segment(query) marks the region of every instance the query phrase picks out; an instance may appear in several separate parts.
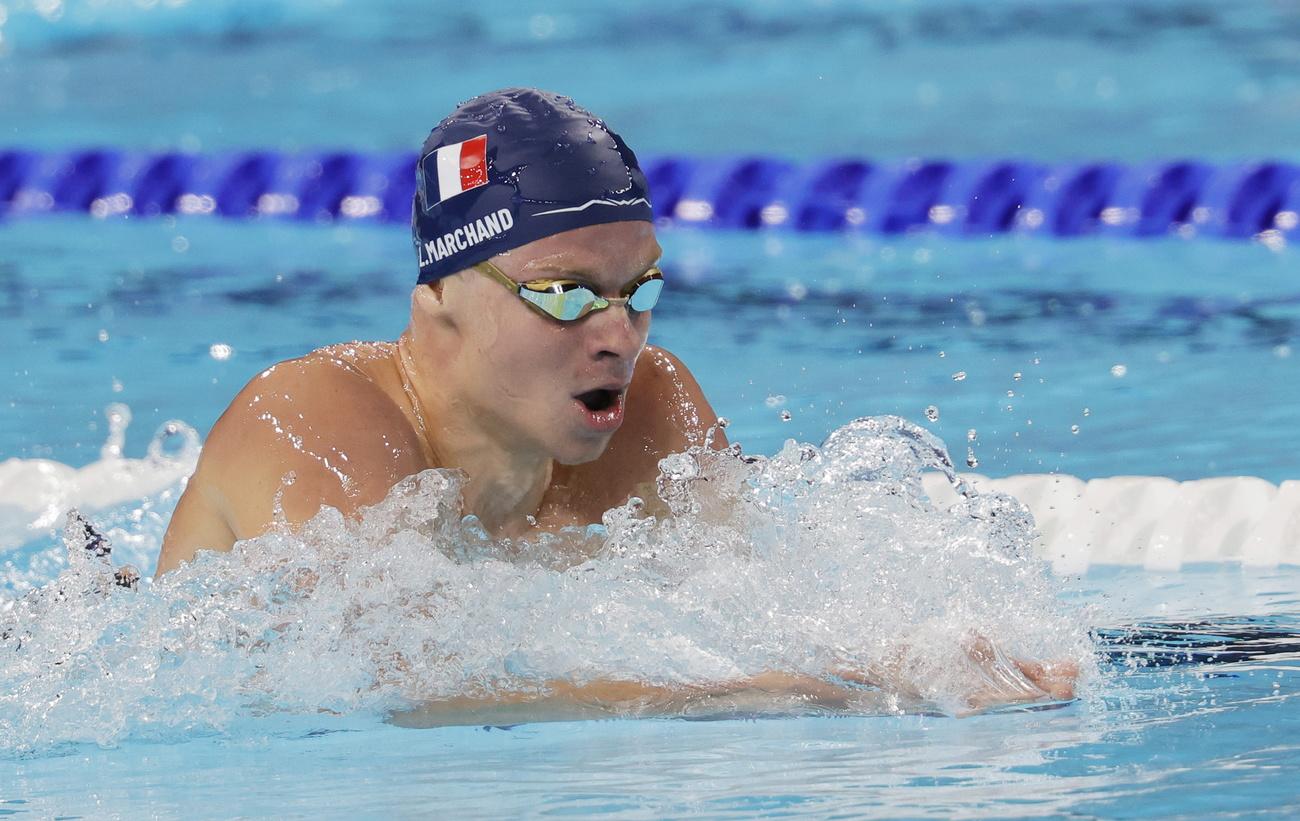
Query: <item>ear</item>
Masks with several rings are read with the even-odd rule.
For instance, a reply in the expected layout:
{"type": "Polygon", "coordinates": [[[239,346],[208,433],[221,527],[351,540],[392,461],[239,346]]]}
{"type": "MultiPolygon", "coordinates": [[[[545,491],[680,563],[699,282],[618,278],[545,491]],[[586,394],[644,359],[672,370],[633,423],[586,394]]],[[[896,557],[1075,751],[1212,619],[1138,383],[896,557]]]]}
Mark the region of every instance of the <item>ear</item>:
{"type": "Polygon", "coordinates": [[[435,289],[427,285],[422,284],[415,286],[411,293],[410,303],[412,319],[419,315],[426,315],[437,313],[443,304],[440,289],[435,289]]]}
{"type": "Polygon", "coordinates": [[[411,294],[411,303],[412,311],[422,307],[426,310],[441,308],[445,302],[443,283],[440,279],[430,283],[416,285],[411,294]]]}

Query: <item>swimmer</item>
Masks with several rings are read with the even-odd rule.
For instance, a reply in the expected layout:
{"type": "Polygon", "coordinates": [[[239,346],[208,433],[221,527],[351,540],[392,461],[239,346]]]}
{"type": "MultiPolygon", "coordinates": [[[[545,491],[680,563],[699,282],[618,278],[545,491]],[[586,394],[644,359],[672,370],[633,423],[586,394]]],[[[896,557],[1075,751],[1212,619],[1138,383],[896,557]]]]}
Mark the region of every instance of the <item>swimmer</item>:
{"type": "MultiPolygon", "coordinates": [[[[300,525],[328,505],[351,517],[382,500],[397,482],[431,468],[456,468],[466,474],[462,503],[496,539],[600,521],[603,512],[636,496],[653,499],[660,458],[702,444],[718,419],[688,368],[667,350],[646,345],[652,312],[665,285],[646,180],[631,149],[605,123],[567,98],[535,89],[513,88],[483,95],[460,105],[431,132],[419,157],[411,227],[420,274],[411,295],[409,323],[396,342],[355,342],[330,346],[268,368],[245,386],[213,427],[167,531],[157,569],[160,576],[193,558],[199,549],[229,551],[234,542],[260,535],[278,520],[300,525]]],[[[840,686],[775,672],[686,693],[687,698],[754,692],[833,702],[854,695],[840,686]]],[[[573,688],[558,682],[547,691],[569,704],[675,704],[679,694],[615,680],[573,688]]],[[[1074,676],[1021,665],[1021,685],[1000,701],[1071,697],[1074,676]]],[[[879,683],[879,675],[836,673],[848,685],[879,683]]],[[[493,694],[497,706],[535,699],[531,694],[493,694]]],[[[710,445],[725,448],[725,437],[715,432],[710,445]]]]}

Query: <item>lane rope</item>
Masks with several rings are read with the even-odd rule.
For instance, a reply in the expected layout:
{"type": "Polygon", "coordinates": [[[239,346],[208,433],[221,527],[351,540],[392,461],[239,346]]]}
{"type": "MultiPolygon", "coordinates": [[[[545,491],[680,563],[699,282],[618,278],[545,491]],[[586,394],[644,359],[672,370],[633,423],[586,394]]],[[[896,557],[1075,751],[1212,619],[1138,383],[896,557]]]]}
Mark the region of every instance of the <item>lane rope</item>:
{"type": "MultiPolygon", "coordinates": [[[[1091,565],[1125,565],[1173,571],[1194,562],[1237,562],[1252,566],[1300,565],[1300,480],[1288,480],[1276,485],[1255,476],[1222,477],[1183,481],[1157,476],[1122,476],[1084,480],[1064,474],[1024,474],[995,479],[969,473],[962,476],[980,492],[993,491],[1013,496],[1031,509],[1039,532],[1035,546],[1037,554],[1049,560],[1058,574],[1084,573],[1091,565]]],[[[958,501],[958,496],[940,473],[927,473],[921,480],[926,493],[939,508],[947,508],[958,501]]]]}
{"type": "MultiPolygon", "coordinates": [[[[1300,165],[1270,161],[1215,164],[1194,160],[1132,164],[1085,162],[1051,165],[1016,159],[977,161],[919,160],[885,163],[853,158],[797,162],[771,157],[709,158],[653,155],[642,159],[659,220],[664,224],[740,230],[777,229],[807,232],[862,232],[890,235],[926,230],[957,236],[985,236],[1011,233],[1060,237],[1107,235],[1139,238],[1204,236],[1259,240],[1275,246],[1300,237],[1300,165]]],[[[373,153],[240,151],[220,154],[150,153],[103,149],[48,152],[0,149],[0,220],[81,211],[100,218],[172,214],[316,221],[373,221],[405,224],[409,221],[416,155],[408,152],[373,153]]]]}

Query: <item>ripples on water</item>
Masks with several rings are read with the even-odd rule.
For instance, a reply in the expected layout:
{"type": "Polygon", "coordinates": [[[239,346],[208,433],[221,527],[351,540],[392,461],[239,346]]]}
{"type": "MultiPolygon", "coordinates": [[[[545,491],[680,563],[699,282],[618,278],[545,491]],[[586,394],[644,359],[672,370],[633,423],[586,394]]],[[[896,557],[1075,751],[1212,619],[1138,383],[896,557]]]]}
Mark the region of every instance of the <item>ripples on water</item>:
{"type": "Polygon", "coordinates": [[[326,509],[295,534],[282,529],[238,544],[230,554],[202,552],[196,561],[135,592],[112,585],[107,564],[84,551],[85,533],[74,528],[64,537],[72,561],[47,585],[0,605],[0,749],[40,750],[65,742],[177,737],[222,731],[242,715],[331,712],[383,714],[456,694],[538,689],[547,680],[637,679],[665,684],[730,679],[774,669],[822,676],[840,664],[860,669],[889,661],[918,689],[914,699],[884,692],[877,711],[964,710],[966,697],[986,682],[962,649],[971,630],[992,637],[1011,656],[1046,659],[1085,659],[1092,648],[1080,609],[1062,604],[1043,563],[1029,554],[1032,522],[1025,508],[1008,497],[969,494],[950,511],[937,511],[920,491],[922,469],[953,470],[945,450],[929,433],[892,416],[858,420],[836,431],[820,448],[791,442],[771,459],[697,449],[663,460],[658,500],[634,501],[606,512],[603,525],[530,539],[495,541],[459,512],[459,475],[433,470],[405,480],[357,522],[326,509]]]}

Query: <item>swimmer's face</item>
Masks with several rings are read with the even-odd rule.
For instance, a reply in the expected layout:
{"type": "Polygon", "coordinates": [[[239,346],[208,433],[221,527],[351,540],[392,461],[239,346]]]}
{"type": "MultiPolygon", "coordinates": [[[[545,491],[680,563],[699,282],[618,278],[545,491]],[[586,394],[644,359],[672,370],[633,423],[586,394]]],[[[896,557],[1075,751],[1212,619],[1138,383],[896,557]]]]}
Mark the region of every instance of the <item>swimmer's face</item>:
{"type": "MultiPolygon", "coordinates": [[[[485,424],[507,448],[537,450],[563,464],[578,464],[599,458],[622,421],[625,403],[637,400],[627,395],[635,364],[647,341],[651,314],[615,305],[570,322],[560,322],[539,313],[498,282],[475,271],[465,271],[445,281],[441,307],[453,315],[458,339],[455,368],[457,387],[479,424],[485,424]]],[[[492,262],[507,276],[518,282],[544,278],[577,280],[610,298],[656,263],[662,253],[649,222],[631,221],[585,227],[544,238],[493,258],[492,262]]]]}

